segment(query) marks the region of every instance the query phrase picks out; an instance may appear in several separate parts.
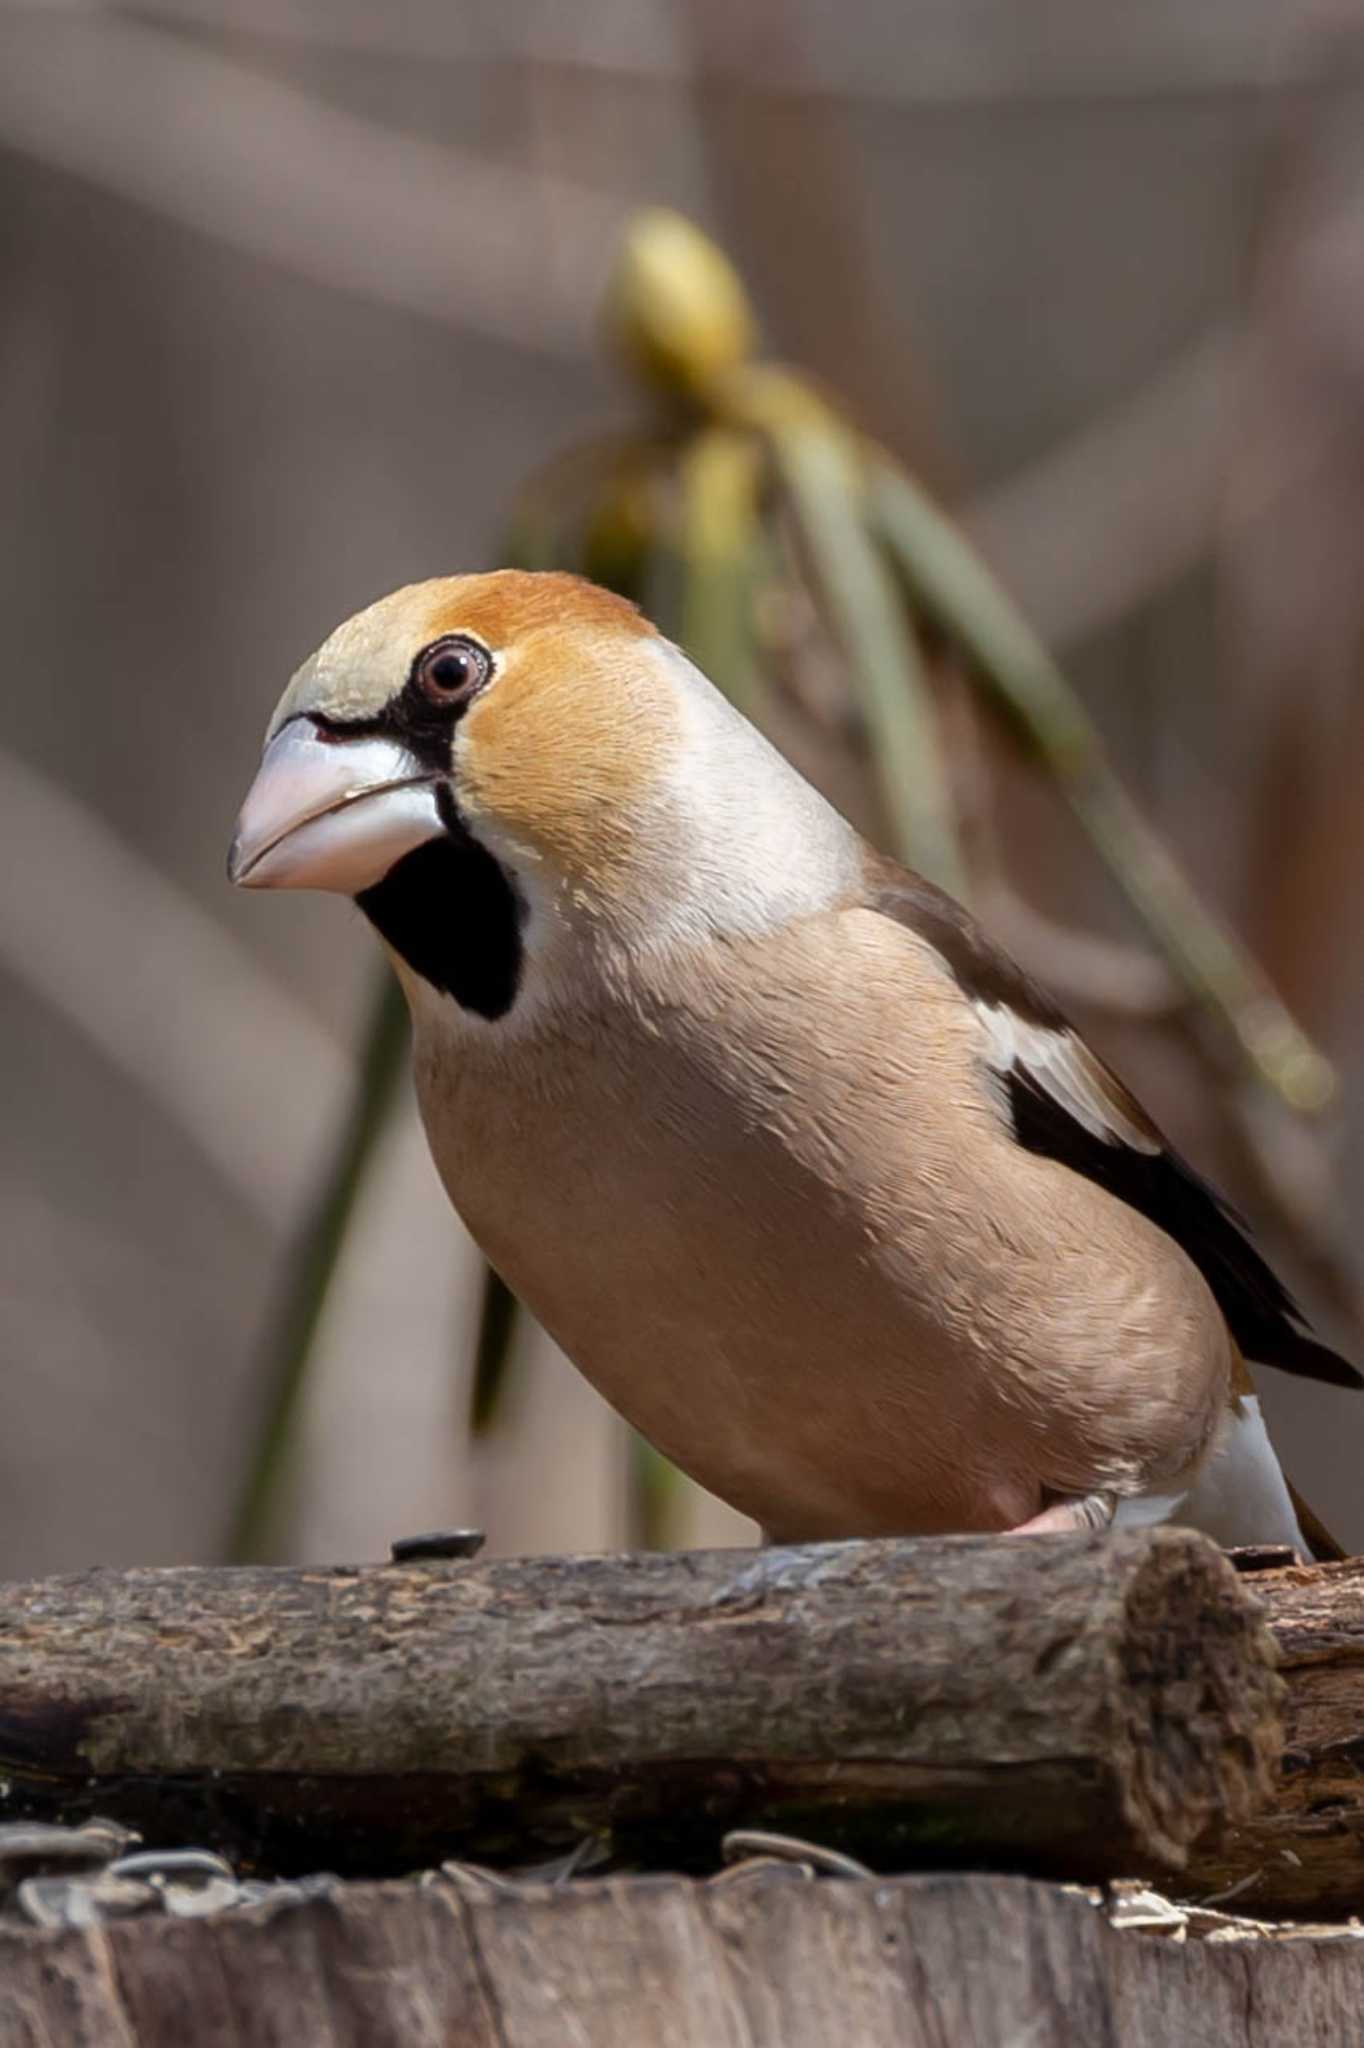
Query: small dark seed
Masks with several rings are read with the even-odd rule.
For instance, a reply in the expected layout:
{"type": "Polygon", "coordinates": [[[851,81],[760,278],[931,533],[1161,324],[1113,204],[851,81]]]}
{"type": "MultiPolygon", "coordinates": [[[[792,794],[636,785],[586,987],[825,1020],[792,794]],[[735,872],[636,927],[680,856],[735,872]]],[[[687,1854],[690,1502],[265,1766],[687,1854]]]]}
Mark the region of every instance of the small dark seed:
{"type": "Polygon", "coordinates": [[[391,1545],[391,1558],[394,1563],[407,1563],[429,1560],[469,1559],[477,1555],[487,1541],[484,1531],[472,1528],[427,1533],[393,1541],[391,1545]]]}

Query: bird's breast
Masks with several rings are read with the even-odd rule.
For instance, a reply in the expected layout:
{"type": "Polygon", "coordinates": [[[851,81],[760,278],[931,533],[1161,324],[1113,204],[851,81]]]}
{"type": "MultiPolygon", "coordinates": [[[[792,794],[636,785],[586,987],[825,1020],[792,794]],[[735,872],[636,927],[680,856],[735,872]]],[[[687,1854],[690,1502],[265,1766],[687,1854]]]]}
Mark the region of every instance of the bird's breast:
{"type": "MultiPolygon", "coordinates": [[[[1005,1526],[1036,1511],[1044,1482],[1038,1439],[1060,1439],[1060,1462],[1083,1463],[1097,1408],[1092,1382],[1071,1403],[1051,1334],[1019,1313],[1020,1270],[1053,1293],[1069,1225],[1001,1192],[999,1136],[963,1015],[945,1007],[932,1029],[892,1032],[879,1022],[873,975],[830,1001],[810,1002],[810,963],[786,960],[738,990],[725,974],[561,1015],[539,1031],[449,1044],[438,1029],[417,1032],[417,1088],[434,1156],[451,1199],[491,1261],[605,1398],[692,1475],[779,1534],[803,1536],[1005,1526]]],[[[1108,1274],[1113,1315],[1139,1340],[1146,1274],[1108,1274]]],[[[1075,1256],[1090,1259],[1086,1223],[1075,1224],[1075,1256]]],[[[931,980],[922,1001],[941,1001],[931,980]]]]}

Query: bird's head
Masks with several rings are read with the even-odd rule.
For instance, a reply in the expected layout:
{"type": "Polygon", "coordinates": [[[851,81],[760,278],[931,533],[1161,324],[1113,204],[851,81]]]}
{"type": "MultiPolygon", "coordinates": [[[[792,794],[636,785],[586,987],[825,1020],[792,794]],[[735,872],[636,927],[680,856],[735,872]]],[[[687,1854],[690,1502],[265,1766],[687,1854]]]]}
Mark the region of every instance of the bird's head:
{"type": "Polygon", "coordinates": [[[377,602],[339,627],[294,676],[269,725],[263,760],[241,812],[229,859],[229,878],[243,886],[317,888],[352,895],[410,969],[467,1008],[491,1017],[509,1010],[522,980],[528,925],[582,916],[640,932],[692,923],[762,923],[799,880],[811,836],[829,839],[833,814],[630,603],[573,576],[503,571],[416,583],[377,602]]]}

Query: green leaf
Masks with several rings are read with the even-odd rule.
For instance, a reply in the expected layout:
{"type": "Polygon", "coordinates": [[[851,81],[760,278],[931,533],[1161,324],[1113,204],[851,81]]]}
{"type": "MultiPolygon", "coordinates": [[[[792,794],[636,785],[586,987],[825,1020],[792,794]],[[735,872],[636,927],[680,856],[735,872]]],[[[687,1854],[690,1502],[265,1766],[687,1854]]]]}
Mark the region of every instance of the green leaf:
{"type": "Polygon", "coordinates": [[[474,1436],[486,1435],[495,1425],[503,1413],[512,1376],[513,1355],[519,1306],[518,1300],[493,1267],[485,1266],[468,1422],[474,1436]]]}
{"type": "Polygon", "coordinates": [[[873,760],[899,854],[916,869],[959,896],[966,891],[936,711],[912,627],[891,570],[867,531],[861,502],[862,480],[850,438],[822,410],[794,408],[768,425],[778,464],[828,622],[845,655],[872,740],[873,760]]]}
{"type": "Polygon", "coordinates": [[[683,1473],[641,1435],[632,1430],[629,1441],[627,1512],[629,1546],[638,1549],[667,1549],[674,1546],[676,1510],[682,1491],[689,1483],[683,1473]]]}

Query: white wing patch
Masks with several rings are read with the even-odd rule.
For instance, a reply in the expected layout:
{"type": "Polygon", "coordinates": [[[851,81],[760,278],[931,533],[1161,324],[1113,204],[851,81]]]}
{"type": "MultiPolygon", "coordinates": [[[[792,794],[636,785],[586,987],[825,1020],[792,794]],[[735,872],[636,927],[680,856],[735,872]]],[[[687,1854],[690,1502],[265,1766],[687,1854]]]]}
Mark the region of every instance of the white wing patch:
{"type": "Polygon", "coordinates": [[[1124,1092],[1072,1029],[1028,1022],[1008,1005],[977,1000],[972,1004],[987,1033],[987,1064],[1002,1077],[1017,1069],[1046,1091],[1061,1109],[1093,1136],[1109,1144],[1123,1144],[1151,1156],[1163,1150],[1160,1140],[1135,1120],[1123,1104],[1124,1092]]]}

